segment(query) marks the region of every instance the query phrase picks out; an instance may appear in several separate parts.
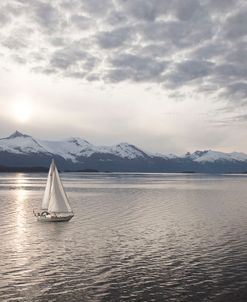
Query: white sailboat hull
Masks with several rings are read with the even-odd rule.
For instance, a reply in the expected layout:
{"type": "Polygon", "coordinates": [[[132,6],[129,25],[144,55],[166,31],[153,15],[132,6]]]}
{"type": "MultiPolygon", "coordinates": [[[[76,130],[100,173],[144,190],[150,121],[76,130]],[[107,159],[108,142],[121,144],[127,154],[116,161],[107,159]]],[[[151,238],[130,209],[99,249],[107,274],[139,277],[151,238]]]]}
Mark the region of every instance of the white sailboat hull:
{"type": "Polygon", "coordinates": [[[38,221],[43,222],[60,222],[69,221],[74,215],[75,214],[65,215],[67,216],[53,215],[50,214],[46,215],[38,215],[36,216],[38,221]]]}

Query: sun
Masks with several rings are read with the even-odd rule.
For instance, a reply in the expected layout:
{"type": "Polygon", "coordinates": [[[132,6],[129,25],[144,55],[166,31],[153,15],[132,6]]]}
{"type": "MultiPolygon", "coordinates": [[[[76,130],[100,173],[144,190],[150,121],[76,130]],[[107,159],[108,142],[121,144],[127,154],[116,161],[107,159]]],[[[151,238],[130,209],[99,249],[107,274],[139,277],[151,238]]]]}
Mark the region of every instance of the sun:
{"type": "Polygon", "coordinates": [[[31,105],[29,101],[24,99],[18,99],[20,100],[16,100],[13,105],[13,110],[14,116],[16,120],[22,123],[24,123],[28,122],[31,117],[31,111],[32,113],[31,106],[31,105]]]}

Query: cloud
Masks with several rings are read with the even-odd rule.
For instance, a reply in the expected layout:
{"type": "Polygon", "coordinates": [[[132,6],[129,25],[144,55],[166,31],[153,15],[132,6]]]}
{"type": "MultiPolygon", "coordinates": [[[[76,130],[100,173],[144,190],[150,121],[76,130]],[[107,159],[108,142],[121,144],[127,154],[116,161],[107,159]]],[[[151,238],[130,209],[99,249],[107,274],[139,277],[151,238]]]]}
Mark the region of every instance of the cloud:
{"type": "Polygon", "coordinates": [[[234,101],[235,103],[237,102],[241,104],[247,104],[247,83],[245,82],[236,82],[232,84],[229,84],[223,93],[222,93],[224,98],[225,97],[229,99],[234,101]]]}
{"type": "Polygon", "coordinates": [[[53,6],[47,2],[47,3],[39,1],[35,1],[32,5],[31,11],[33,16],[34,22],[40,26],[41,30],[50,30],[54,31],[60,24],[62,19],[62,15],[59,13],[58,9],[53,6]]]}
{"type": "Polygon", "coordinates": [[[81,4],[80,8],[82,11],[86,11],[89,15],[97,16],[101,18],[105,18],[103,17],[108,13],[111,8],[113,8],[113,1],[111,0],[104,0],[100,1],[96,0],[85,0],[79,1],[79,0],[77,1],[81,4]]]}
{"type": "Polygon", "coordinates": [[[5,26],[6,24],[10,22],[11,19],[10,18],[6,13],[7,12],[1,11],[0,14],[0,24],[1,26],[5,26]]]}
{"type": "Polygon", "coordinates": [[[2,45],[10,49],[15,49],[20,50],[22,48],[26,48],[27,46],[27,41],[25,41],[25,40],[21,38],[16,35],[12,37],[8,37],[2,44],[4,44],[2,45]]]}
{"type": "Polygon", "coordinates": [[[166,78],[168,82],[168,87],[173,87],[173,88],[185,85],[189,85],[188,81],[189,82],[195,80],[202,79],[210,74],[211,71],[214,65],[212,62],[206,61],[199,61],[187,60],[180,63],[174,64],[173,69],[173,71],[172,71],[166,75],[166,78]]]}
{"type": "Polygon", "coordinates": [[[48,65],[50,69],[46,69],[46,72],[50,73],[54,73],[59,72],[63,75],[67,77],[78,78],[83,78],[90,75],[91,71],[94,70],[95,65],[97,64],[98,60],[97,58],[86,51],[81,50],[80,41],[78,43],[74,43],[68,47],[62,48],[54,52],[48,65]]]}
{"type": "Polygon", "coordinates": [[[86,29],[90,28],[92,21],[91,23],[91,19],[83,15],[77,14],[73,14],[72,16],[71,14],[70,20],[73,26],[74,24],[78,29],[83,30],[88,30],[86,29]]]}
{"type": "Polygon", "coordinates": [[[124,11],[132,17],[136,18],[137,20],[154,21],[156,17],[158,12],[157,10],[156,1],[142,0],[130,1],[126,0],[128,1],[118,1],[123,11],[124,11]]]}
{"type": "Polygon", "coordinates": [[[247,51],[246,53],[247,46],[247,42],[245,41],[237,43],[236,42],[233,46],[232,44],[231,50],[226,54],[225,60],[228,62],[231,62],[238,65],[241,65],[246,68],[247,64],[247,51]]]}
{"type": "Polygon", "coordinates": [[[118,28],[114,30],[110,31],[100,32],[97,37],[98,43],[101,47],[106,49],[111,48],[116,48],[121,46],[125,43],[127,39],[131,39],[132,34],[131,30],[132,29],[128,27],[124,27],[122,28],[118,28]]]}
{"type": "Polygon", "coordinates": [[[55,0],[51,2],[47,0],[35,0],[29,1],[19,0],[7,1],[3,0],[0,4],[0,23],[2,27],[0,49],[0,53],[4,54],[8,59],[25,65],[32,70],[47,74],[58,74],[65,77],[79,78],[88,81],[100,81],[117,83],[124,81],[153,83],[170,90],[169,95],[176,89],[181,89],[186,86],[190,89],[204,94],[206,98],[212,94],[218,94],[220,97],[233,100],[232,96],[239,98],[245,98],[245,91],[247,60],[246,48],[247,22],[247,2],[238,0],[175,0],[171,1],[165,0],[55,0]]]}
{"type": "Polygon", "coordinates": [[[239,4],[239,1],[237,0],[209,0],[208,2],[208,6],[211,10],[221,14],[226,12],[226,11],[230,10],[239,4]]]}
{"type": "Polygon", "coordinates": [[[195,19],[199,19],[199,17],[201,21],[205,16],[206,13],[205,10],[201,4],[200,6],[200,2],[196,0],[192,0],[182,1],[177,0],[173,2],[176,4],[174,5],[173,10],[175,15],[179,20],[186,21],[190,21],[195,19]]]}
{"type": "Polygon", "coordinates": [[[247,8],[243,9],[237,13],[227,18],[225,22],[225,26],[223,28],[224,36],[228,39],[233,40],[237,40],[241,39],[247,35],[247,29],[246,31],[247,25],[247,20],[246,16],[247,12],[247,8]]]}
{"type": "Polygon", "coordinates": [[[154,81],[154,79],[159,79],[161,75],[168,63],[164,61],[158,61],[150,57],[142,57],[131,54],[124,54],[120,55],[117,55],[110,61],[113,68],[108,75],[109,79],[115,82],[118,81],[129,80],[138,81],[136,82],[143,81],[154,81]]]}
{"type": "Polygon", "coordinates": [[[229,45],[223,41],[217,42],[215,42],[210,40],[203,43],[191,51],[190,56],[191,57],[195,59],[193,60],[210,60],[214,62],[218,61],[219,60],[224,60],[225,62],[224,56],[229,50],[229,45]]]}
{"type": "Polygon", "coordinates": [[[75,64],[78,62],[84,61],[86,59],[87,55],[88,54],[83,51],[82,51],[75,46],[75,47],[70,46],[59,50],[53,53],[52,57],[51,58],[50,65],[55,68],[62,69],[66,69],[70,66],[75,64]]]}
{"type": "Polygon", "coordinates": [[[225,64],[219,65],[215,68],[215,72],[220,76],[226,77],[228,80],[232,79],[232,80],[236,79],[237,80],[241,80],[239,79],[245,80],[247,76],[247,69],[244,67],[232,64],[226,63],[225,64]]]}
{"type": "Polygon", "coordinates": [[[112,10],[108,15],[106,21],[106,23],[113,27],[117,25],[115,24],[118,24],[118,26],[122,26],[123,24],[127,24],[128,22],[128,18],[124,12],[117,10],[112,10]]]}
{"type": "Polygon", "coordinates": [[[247,114],[241,114],[243,115],[239,115],[234,117],[235,119],[234,118],[235,121],[246,122],[247,120],[247,114]]]}

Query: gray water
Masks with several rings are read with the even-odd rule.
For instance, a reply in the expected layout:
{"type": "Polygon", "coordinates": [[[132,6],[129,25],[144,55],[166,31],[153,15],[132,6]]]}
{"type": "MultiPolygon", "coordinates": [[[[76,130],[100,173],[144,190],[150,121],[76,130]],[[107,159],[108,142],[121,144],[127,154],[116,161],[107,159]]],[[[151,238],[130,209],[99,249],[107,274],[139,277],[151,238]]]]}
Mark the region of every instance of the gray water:
{"type": "Polygon", "coordinates": [[[61,175],[75,214],[71,222],[55,223],[42,223],[35,220],[32,211],[40,206],[46,179],[45,174],[0,174],[0,275],[0,301],[157,301],[221,301],[228,302],[247,301],[247,177],[239,175],[223,176],[164,174],[69,174],[61,175]]]}

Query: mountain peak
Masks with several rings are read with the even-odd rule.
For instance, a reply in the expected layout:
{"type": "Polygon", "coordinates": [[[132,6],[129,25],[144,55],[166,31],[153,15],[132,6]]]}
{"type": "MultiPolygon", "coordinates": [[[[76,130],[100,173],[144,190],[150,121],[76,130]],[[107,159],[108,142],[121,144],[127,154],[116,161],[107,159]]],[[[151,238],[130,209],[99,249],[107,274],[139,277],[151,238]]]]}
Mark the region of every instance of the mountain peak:
{"type": "Polygon", "coordinates": [[[121,142],[119,143],[115,146],[124,147],[131,147],[133,146],[126,142],[121,142]]]}
{"type": "Polygon", "coordinates": [[[12,138],[23,137],[29,137],[29,135],[24,134],[20,132],[17,130],[15,132],[11,134],[8,138],[12,138]]]}
{"type": "Polygon", "coordinates": [[[67,137],[69,138],[65,138],[64,141],[66,141],[74,143],[78,145],[79,147],[80,143],[86,144],[84,143],[89,144],[90,144],[87,140],[77,137],[67,137]]]}
{"type": "Polygon", "coordinates": [[[200,151],[202,150],[196,150],[193,154],[198,156],[202,156],[210,152],[212,150],[206,150],[200,151]]]}

